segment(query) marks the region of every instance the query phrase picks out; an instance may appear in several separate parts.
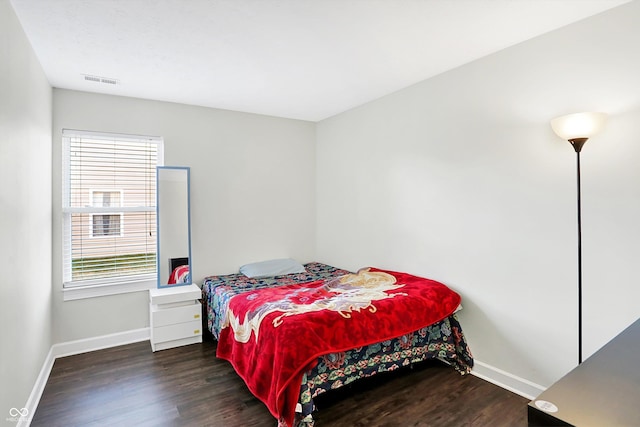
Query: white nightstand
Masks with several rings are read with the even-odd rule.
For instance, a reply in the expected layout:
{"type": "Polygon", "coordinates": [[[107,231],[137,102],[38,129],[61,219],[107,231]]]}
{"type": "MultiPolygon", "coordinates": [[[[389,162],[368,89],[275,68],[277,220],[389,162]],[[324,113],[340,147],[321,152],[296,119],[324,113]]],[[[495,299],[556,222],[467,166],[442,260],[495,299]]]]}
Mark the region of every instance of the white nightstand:
{"type": "Polygon", "coordinates": [[[156,351],[190,344],[202,342],[202,327],[201,304],[199,300],[201,296],[201,290],[197,285],[193,284],[188,286],[180,286],[157,289],[150,289],[149,293],[150,301],[150,339],[152,351],[156,351]]]}

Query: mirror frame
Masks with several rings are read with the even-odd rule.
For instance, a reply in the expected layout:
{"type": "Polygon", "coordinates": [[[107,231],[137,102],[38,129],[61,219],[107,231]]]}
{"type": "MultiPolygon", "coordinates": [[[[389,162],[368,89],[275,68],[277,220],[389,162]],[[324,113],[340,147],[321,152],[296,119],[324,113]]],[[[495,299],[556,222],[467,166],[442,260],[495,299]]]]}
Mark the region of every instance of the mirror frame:
{"type": "Polygon", "coordinates": [[[181,286],[188,286],[193,284],[192,255],[191,240],[191,218],[190,195],[190,167],[182,166],[157,166],[156,169],[156,256],[157,278],[157,288],[169,288],[181,286]],[[162,263],[160,257],[161,251],[160,238],[161,234],[160,225],[160,185],[160,170],[182,170],[186,171],[187,199],[187,234],[188,250],[189,282],[185,283],[175,284],[161,283],[161,273],[162,263]]]}

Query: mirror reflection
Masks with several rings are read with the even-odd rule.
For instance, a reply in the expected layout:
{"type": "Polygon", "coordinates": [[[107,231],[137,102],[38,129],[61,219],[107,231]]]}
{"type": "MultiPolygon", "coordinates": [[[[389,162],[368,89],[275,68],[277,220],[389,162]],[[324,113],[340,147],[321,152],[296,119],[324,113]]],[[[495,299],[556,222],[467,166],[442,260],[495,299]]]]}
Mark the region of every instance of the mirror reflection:
{"type": "Polygon", "coordinates": [[[157,223],[158,249],[157,253],[158,281],[158,287],[185,285],[191,284],[191,264],[189,186],[190,171],[189,167],[174,167],[164,166],[157,168],[157,223]]]}

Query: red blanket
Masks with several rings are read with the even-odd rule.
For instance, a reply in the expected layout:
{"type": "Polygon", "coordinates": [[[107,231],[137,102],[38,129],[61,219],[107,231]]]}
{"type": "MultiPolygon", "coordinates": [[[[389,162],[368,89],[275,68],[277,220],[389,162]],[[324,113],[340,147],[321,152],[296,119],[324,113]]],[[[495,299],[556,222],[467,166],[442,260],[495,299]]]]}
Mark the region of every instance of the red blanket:
{"type": "Polygon", "coordinates": [[[189,265],[183,265],[175,268],[172,272],[168,280],[168,284],[173,284],[186,283],[186,280],[189,273],[189,265]]]}
{"type": "Polygon", "coordinates": [[[401,336],[437,322],[452,314],[460,303],[460,296],[441,283],[403,273],[370,268],[335,279],[256,290],[234,296],[229,302],[228,319],[224,320],[217,349],[217,356],[231,362],[252,393],[266,404],[272,415],[289,426],[293,425],[303,372],[315,366],[320,355],[348,350],[401,336]]]}

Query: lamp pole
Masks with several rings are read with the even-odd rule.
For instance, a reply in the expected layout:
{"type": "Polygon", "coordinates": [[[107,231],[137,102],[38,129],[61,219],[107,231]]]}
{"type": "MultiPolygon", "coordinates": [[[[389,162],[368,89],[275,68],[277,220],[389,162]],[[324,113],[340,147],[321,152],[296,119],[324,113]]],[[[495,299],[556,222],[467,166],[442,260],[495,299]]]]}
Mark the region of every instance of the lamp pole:
{"type": "Polygon", "coordinates": [[[577,215],[578,237],[578,363],[582,364],[582,282],[582,249],[581,226],[581,182],[580,159],[580,154],[582,147],[588,138],[575,138],[569,140],[573,147],[576,153],[577,164],[577,215]]]}

